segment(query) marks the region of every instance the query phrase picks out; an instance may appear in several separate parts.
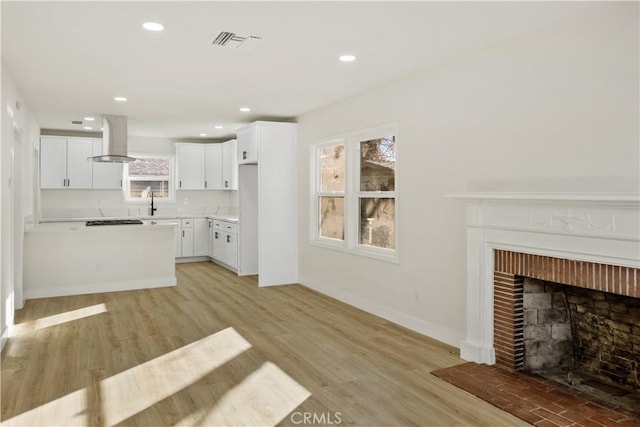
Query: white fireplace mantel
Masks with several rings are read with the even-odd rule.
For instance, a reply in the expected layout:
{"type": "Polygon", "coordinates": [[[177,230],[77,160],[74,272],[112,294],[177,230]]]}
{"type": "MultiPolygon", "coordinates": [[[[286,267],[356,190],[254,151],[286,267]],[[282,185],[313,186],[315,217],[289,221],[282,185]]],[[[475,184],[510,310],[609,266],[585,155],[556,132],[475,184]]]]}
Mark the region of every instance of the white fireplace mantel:
{"type": "Polygon", "coordinates": [[[460,345],[462,359],[480,363],[495,364],[495,355],[493,344],[493,293],[494,249],[629,267],[640,268],[640,194],[634,193],[457,193],[444,196],[450,198],[461,199],[467,202],[467,329],[466,338],[460,345]]]}

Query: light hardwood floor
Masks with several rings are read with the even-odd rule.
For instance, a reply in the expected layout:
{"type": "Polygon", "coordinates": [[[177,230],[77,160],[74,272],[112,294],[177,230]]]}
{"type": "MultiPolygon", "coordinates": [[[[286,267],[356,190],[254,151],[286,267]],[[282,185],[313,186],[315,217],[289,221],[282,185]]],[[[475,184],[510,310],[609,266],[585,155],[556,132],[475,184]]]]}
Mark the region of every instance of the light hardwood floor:
{"type": "Polygon", "coordinates": [[[16,313],[16,326],[1,356],[2,425],[148,425],[312,425],[413,426],[507,426],[528,424],[429,374],[433,370],[462,363],[455,349],[298,285],[258,289],[255,277],[241,278],[212,263],[177,264],[178,287],[32,300],[16,313]]]}

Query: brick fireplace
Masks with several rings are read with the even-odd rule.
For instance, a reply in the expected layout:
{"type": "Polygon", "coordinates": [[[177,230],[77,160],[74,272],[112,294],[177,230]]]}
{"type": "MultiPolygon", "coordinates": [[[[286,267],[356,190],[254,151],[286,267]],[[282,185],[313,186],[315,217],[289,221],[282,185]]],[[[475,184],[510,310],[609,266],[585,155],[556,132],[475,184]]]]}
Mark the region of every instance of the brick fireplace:
{"type": "Polygon", "coordinates": [[[610,265],[494,249],[494,284],[493,288],[494,334],[493,341],[496,365],[512,370],[519,370],[528,366],[533,370],[542,370],[554,367],[525,361],[525,355],[538,347],[530,346],[526,349],[527,343],[543,345],[552,364],[564,364],[564,369],[572,369],[573,363],[562,362],[562,351],[579,356],[576,365],[605,380],[639,389],[640,337],[640,270],[636,268],[610,265]],[[542,282],[531,284],[548,289],[528,294],[531,306],[527,306],[524,287],[525,278],[537,279],[542,282]],[[528,330],[542,332],[525,334],[528,323],[537,323],[528,330]],[[538,325],[535,318],[544,318],[544,322],[538,325]],[[525,314],[535,319],[525,322],[525,314]],[[577,336],[571,341],[571,328],[577,336]],[[581,288],[583,292],[573,292],[574,288],[581,288]],[[558,300],[558,305],[554,306],[554,300],[558,300]]]}
{"type": "Polygon", "coordinates": [[[466,193],[447,196],[453,198],[464,199],[467,203],[467,334],[460,347],[462,359],[516,370],[523,366],[524,345],[523,326],[524,322],[523,287],[525,277],[563,284],[579,289],[588,289],[640,299],[640,195],[623,193],[594,194],[466,193]]]}

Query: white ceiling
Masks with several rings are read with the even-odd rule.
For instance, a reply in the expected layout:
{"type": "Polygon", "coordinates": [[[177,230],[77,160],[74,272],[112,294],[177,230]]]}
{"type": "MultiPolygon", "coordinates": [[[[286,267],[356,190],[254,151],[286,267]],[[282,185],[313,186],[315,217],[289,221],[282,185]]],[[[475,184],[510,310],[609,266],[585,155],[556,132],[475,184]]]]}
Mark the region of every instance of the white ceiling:
{"type": "Polygon", "coordinates": [[[209,138],[229,137],[238,126],[259,119],[292,120],[306,112],[481,49],[566,25],[570,21],[598,15],[601,3],[427,2],[20,2],[1,1],[2,60],[42,128],[82,130],[81,125],[72,125],[70,121],[103,114],[121,114],[129,116],[129,133],[134,135],[175,138],[197,137],[206,132],[209,138]],[[220,31],[262,36],[262,40],[247,47],[236,48],[213,46],[212,42],[220,31]],[[141,24],[148,21],[165,24],[165,32],[153,33],[142,29],[141,24]],[[359,59],[353,63],[341,63],[336,59],[342,53],[354,53],[359,59]],[[127,104],[115,103],[113,96],[128,96],[127,104]],[[242,106],[252,107],[251,113],[238,112],[242,106]],[[213,129],[215,125],[225,126],[222,130],[213,129]]]}

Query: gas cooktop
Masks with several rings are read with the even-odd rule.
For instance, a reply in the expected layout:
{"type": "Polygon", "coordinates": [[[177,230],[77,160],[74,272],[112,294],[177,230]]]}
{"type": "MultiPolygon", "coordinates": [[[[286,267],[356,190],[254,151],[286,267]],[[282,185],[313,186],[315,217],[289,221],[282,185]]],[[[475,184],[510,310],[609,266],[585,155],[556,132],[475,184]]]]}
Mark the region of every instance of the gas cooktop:
{"type": "Polygon", "coordinates": [[[86,221],[86,226],[91,226],[114,225],[127,225],[131,224],[135,225],[135,224],[139,225],[144,223],[140,220],[130,219],[117,219],[113,220],[98,220],[86,221]]]}

